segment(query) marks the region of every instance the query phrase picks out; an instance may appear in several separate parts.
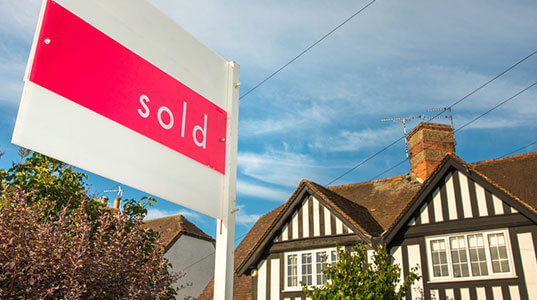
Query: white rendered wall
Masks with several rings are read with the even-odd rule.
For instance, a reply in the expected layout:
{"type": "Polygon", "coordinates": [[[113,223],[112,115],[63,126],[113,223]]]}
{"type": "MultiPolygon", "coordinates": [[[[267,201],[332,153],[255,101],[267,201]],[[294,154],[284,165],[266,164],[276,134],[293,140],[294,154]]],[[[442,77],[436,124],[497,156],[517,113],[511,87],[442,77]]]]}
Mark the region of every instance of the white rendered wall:
{"type": "Polygon", "coordinates": [[[183,299],[188,296],[196,298],[199,296],[208,283],[214,277],[214,255],[215,249],[213,244],[208,241],[191,237],[183,234],[176,242],[164,255],[172,265],[174,271],[178,273],[185,268],[186,275],[176,283],[176,287],[182,284],[192,283],[192,286],[180,290],[177,295],[176,299],[183,299]],[[196,262],[198,263],[191,265],[196,262]]]}

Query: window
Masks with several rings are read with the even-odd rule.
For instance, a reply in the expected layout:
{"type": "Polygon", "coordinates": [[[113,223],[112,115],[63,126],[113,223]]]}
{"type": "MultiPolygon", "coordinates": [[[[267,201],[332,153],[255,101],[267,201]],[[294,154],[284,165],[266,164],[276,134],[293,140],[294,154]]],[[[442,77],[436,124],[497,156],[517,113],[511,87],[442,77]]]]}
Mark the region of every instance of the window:
{"type": "Polygon", "coordinates": [[[485,247],[482,234],[467,235],[469,246],[469,251],[471,263],[472,271],[472,276],[481,276],[488,275],[488,269],[486,259],[485,251],[485,247]]]}
{"type": "Polygon", "coordinates": [[[326,281],[326,276],[324,273],[324,268],[326,267],[328,259],[327,252],[325,251],[320,251],[316,253],[316,271],[317,277],[316,279],[317,285],[321,285],[325,283],[326,281]]]}
{"type": "Polygon", "coordinates": [[[511,251],[509,247],[508,236],[507,230],[499,230],[476,233],[463,233],[444,236],[426,237],[426,243],[431,280],[469,279],[492,278],[498,277],[513,276],[513,266],[511,251]]]}
{"type": "Polygon", "coordinates": [[[302,268],[302,282],[308,286],[312,284],[312,253],[310,252],[308,253],[303,253],[301,262],[302,268]]]}
{"type": "Polygon", "coordinates": [[[432,261],[433,273],[435,277],[443,277],[448,276],[447,254],[444,240],[432,240],[431,243],[431,253],[432,261]]]}
{"type": "Polygon", "coordinates": [[[338,254],[337,250],[332,250],[331,253],[331,263],[338,262],[339,260],[338,254]]]}
{"type": "Polygon", "coordinates": [[[510,268],[509,267],[509,263],[507,253],[507,248],[505,238],[502,234],[490,234],[488,236],[490,253],[492,265],[492,269],[494,273],[501,272],[499,273],[509,272],[510,268]]]}
{"type": "Polygon", "coordinates": [[[298,286],[298,279],[297,264],[298,260],[296,254],[292,255],[287,256],[287,271],[288,269],[287,275],[288,281],[287,285],[290,286],[298,286]]]}
{"type": "Polygon", "coordinates": [[[318,286],[323,285],[326,281],[326,276],[324,272],[326,265],[337,261],[337,251],[334,249],[317,249],[319,250],[314,250],[295,252],[286,254],[286,286],[286,290],[301,290],[301,286],[300,282],[304,282],[306,285],[313,286],[318,286]]]}

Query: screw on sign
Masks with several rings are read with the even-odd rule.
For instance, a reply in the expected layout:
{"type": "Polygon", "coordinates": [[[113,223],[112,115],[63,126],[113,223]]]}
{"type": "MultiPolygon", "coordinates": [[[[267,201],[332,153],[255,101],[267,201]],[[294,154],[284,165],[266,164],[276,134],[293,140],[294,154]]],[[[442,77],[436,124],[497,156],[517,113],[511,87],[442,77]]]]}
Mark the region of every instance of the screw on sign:
{"type": "Polygon", "coordinates": [[[232,299],[233,273],[234,219],[236,192],[236,178],[239,82],[240,67],[235,62],[228,62],[170,19],[146,0],[44,0],[25,76],[25,83],[12,141],[14,143],[186,207],[218,219],[216,242],[214,294],[215,299],[232,299]]]}
{"type": "Polygon", "coordinates": [[[225,173],[225,145],[220,139],[226,136],[227,116],[226,112],[206,98],[83,20],[59,5],[53,3],[45,12],[43,24],[37,46],[30,76],[31,81],[82,106],[195,160],[223,174],[225,173]],[[180,127],[176,126],[179,115],[181,116],[180,127]],[[148,122],[139,122],[142,118],[148,122]]]}

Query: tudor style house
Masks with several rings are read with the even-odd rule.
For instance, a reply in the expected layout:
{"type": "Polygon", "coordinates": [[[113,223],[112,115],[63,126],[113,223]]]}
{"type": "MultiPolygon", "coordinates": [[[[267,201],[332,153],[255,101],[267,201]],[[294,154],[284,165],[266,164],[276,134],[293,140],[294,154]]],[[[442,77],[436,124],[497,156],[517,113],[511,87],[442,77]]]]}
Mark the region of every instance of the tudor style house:
{"type": "Polygon", "coordinates": [[[165,251],[164,256],[172,265],[173,271],[177,273],[184,272],[184,276],[174,285],[177,287],[183,284],[185,287],[179,290],[176,299],[185,299],[188,297],[198,297],[204,288],[214,275],[214,259],[215,245],[214,239],[205,233],[181,214],[144,221],[144,227],[151,229],[159,233],[158,243],[162,245],[165,251]]]}
{"type": "MultiPolygon", "coordinates": [[[[378,243],[385,245],[392,255],[393,263],[400,265],[404,277],[412,267],[417,266],[422,277],[412,288],[406,299],[537,299],[537,152],[473,163],[467,163],[456,156],[452,128],[448,125],[420,123],[409,135],[411,173],[372,181],[338,186],[326,187],[304,179],[286,203],[260,218],[235,251],[234,299],[293,300],[306,299],[300,287],[300,281],[312,286],[324,284],[323,264],[337,261],[335,245],[348,246],[361,241],[368,245],[370,256],[378,243]]],[[[212,299],[212,286],[210,282],[198,299],[212,299]]]]}

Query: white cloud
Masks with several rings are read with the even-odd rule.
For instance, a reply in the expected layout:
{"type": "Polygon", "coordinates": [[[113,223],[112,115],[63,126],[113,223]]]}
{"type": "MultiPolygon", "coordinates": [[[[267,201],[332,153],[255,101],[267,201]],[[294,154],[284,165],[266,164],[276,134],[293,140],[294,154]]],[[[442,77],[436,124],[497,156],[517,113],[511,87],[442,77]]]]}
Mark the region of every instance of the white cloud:
{"type": "Polygon", "coordinates": [[[390,143],[403,135],[403,131],[402,126],[390,125],[384,128],[377,128],[375,129],[369,128],[357,131],[341,130],[338,135],[334,136],[319,138],[314,143],[310,144],[310,147],[320,149],[327,152],[356,151],[360,151],[365,149],[369,149],[390,143]]]}
{"type": "Polygon", "coordinates": [[[250,226],[256,223],[258,219],[263,215],[259,214],[248,214],[246,210],[244,205],[240,205],[236,207],[239,209],[236,215],[236,222],[239,224],[243,225],[250,226]]]}
{"type": "Polygon", "coordinates": [[[242,137],[249,137],[270,134],[279,134],[283,133],[291,135],[304,128],[311,128],[316,126],[329,124],[336,115],[335,110],[329,105],[318,103],[312,103],[305,106],[303,105],[293,107],[292,105],[285,105],[286,109],[280,110],[284,113],[278,113],[273,118],[267,119],[249,119],[241,121],[239,131],[242,137]]]}
{"type": "Polygon", "coordinates": [[[243,180],[238,180],[237,185],[237,192],[239,195],[250,196],[269,200],[279,202],[285,202],[290,195],[288,191],[281,189],[276,188],[272,188],[257,184],[246,182],[243,180]]]}
{"type": "Polygon", "coordinates": [[[22,92],[23,84],[23,79],[26,62],[20,60],[16,58],[6,58],[2,57],[0,60],[0,66],[2,66],[0,69],[0,88],[2,91],[2,95],[0,95],[0,104],[3,104],[12,107],[19,103],[22,92]]]}
{"type": "Polygon", "coordinates": [[[243,174],[264,182],[290,187],[295,187],[305,175],[312,176],[315,171],[318,167],[314,160],[305,155],[286,152],[272,151],[264,154],[250,153],[238,153],[238,166],[239,172],[243,174]]]}
{"type": "Polygon", "coordinates": [[[8,0],[0,0],[0,7],[3,7],[0,11],[0,30],[5,34],[13,38],[20,38],[27,39],[28,36],[32,37],[34,32],[37,21],[40,8],[41,0],[20,0],[16,1],[8,0]]]}

